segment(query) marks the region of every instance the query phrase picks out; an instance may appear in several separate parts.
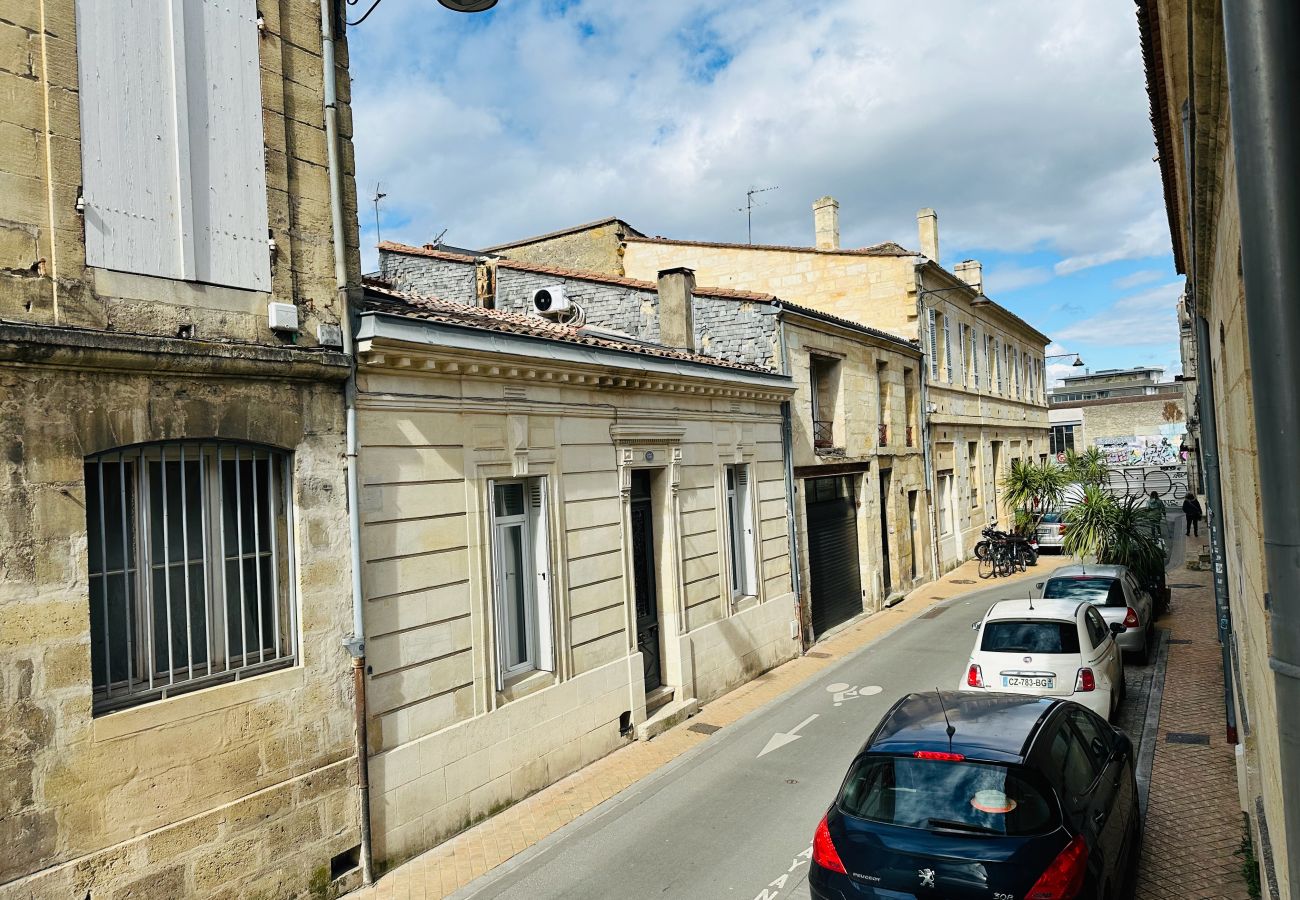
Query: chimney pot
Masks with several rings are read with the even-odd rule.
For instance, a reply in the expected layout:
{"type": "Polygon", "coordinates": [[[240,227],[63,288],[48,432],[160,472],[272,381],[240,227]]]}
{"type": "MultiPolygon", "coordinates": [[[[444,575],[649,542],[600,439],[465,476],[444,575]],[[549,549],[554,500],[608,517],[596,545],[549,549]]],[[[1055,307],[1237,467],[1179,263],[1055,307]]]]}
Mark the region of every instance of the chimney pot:
{"type": "Polygon", "coordinates": [[[824,196],[813,203],[816,248],[822,250],[839,250],[840,240],[838,216],[838,203],[832,196],[824,196]]]}
{"type": "Polygon", "coordinates": [[[954,273],[959,279],[970,285],[977,291],[982,293],[983,289],[982,276],[982,264],[976,260],[965,260],[955,266],[954,273]]]}
{"type": "Polygon", "coordinates": [[[690,352],[696,352],[693,318],[693,293],[695,285],[694,270],[684,267],[677,267],[659,271],[657,285],[659,317],[660,343],[665,346],[690,352]]]}
{"type": "Polygon", "coordinates": [[[930,208],[925,208],[918,211],[917,216],[921,249],[921,253],[932,261],[939,263],[939,242],[937,212],[930,208]]]}

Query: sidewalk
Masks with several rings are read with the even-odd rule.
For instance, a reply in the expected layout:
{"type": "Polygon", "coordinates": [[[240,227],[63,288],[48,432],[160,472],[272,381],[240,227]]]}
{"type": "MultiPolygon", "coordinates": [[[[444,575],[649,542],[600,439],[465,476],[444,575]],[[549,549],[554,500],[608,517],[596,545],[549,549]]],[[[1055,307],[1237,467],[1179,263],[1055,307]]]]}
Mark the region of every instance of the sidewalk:
{"type": "Polygon", "coordinates": [[[697,716],[651,740],[624,747],[385,874],[373,885],[350,895],[361,900],[430,900],[445,897],[518,854],[708,739],[708,734],[733,723],[817,675],[826,668],[922,614],[937,603],[973,591],[1010,582],[1040,579],[1051,570],[1073,561],[1070,557],[1042,556],[1037,567],[1004,579],[979,580],[975,560],[968,561],[942,578],[911,592],[903,602],[863,619],[815,645],[810,652],[764,674],[704,706],[697,716]]]}
{"type": "MultiPolygon", "coordinates": [[[[1173,590],[1172,612],[1159,623],[1169,633],[1166,645],[1167,658],[1155,742],[1142,862],[1137,897],[1141,900],[1205,900],[1223,898],[1246,900],[1249,896],[1240,872],[1242,859],[1235,855],[1243,835],[1242,815],[1238,803],[1234,748],[1225,741],[1225,712],[1220,648],[1218,644],[1211,571],[1173,570],[1167,577],[1173,590]]],[[[1187,558],[1194,561],[1205,546],[1205,538],[1187,538],[1187,558]]]]}

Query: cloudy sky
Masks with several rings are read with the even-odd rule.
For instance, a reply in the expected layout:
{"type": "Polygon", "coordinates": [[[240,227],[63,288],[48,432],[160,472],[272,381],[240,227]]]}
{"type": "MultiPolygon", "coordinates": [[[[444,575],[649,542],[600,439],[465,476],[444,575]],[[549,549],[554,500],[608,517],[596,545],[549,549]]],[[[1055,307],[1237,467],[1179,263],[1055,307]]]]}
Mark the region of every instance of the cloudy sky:
{"type": "Polygon", "coordinates": [[[939,210],[942,264],[977,258],[985,265],[986,292],[1055,339],[1051,352],[1079,352],[1090,368],[1157,364],[1178,372],[1175,303],[1182,285],[1173,268],[1151,132],[1133,4],[1124,0],[506,0],[485,15],[452,14],[432,0],[385,0],[365,23],[349,31],[363,247],[376,243],[372,196],[382,182],[382,237],[419,244],[443,234],[449,244],[476,248],[616,214],[645,233],[706,240],[744,241],[746,190],[777,186],[755,197],[755,242],[812,244],[811,201],[827,193],[839,199],[842,245],[862,246],[890,239],[918,249],[915,212],[926,206],[939,210]]]}

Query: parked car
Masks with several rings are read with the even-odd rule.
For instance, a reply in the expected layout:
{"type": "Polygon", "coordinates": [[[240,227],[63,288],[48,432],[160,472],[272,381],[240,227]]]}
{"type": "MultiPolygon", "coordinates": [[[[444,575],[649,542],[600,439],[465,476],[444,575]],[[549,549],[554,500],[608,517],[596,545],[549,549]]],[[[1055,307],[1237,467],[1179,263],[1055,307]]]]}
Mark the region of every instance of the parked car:
{"type": "Polygon", "coordinates": [[[1151,594],[1141,586],[1126,566],[1081,564],[1059,568],[1044,582],[1035,585],[1036,590],[1043,598],[1085,601],[1096,607],[1108,623],[1122,623],[1126,629],[1116,638],[1121,650],[1135,654],[1140,663],[1146,663],[1154,636],[1155,603],[1151,594]]]}
{"type": "Polygon", "coordinates": [[[1111,718],[1123,698],[1125,689],[1122,657],[1114,637],[1125,628],[1124,624],[1107,624],[1092,604],[1075,600],[1000,600],[975,626],[977,634],[966,672],[958,687],[962,692],[1015,693],[1062,697],[1075,700],[1105,718],[1111,718]]]}
{"type": "Polygon", "coordinates": [[[1061,699],[931,692],[905,696],[889,710],[856,756],[835,799],[815,831],[809,883],[813,900],[878,900],[904,898],[1090,900],[1128,896],[1134,885],[1142,835],[1132,743],[1127,736],[1084,707],[1061,699]]]}
{"type": "Polygon", "coordinates": [[[1040,551],[1052,549],[1058,552],[1063,552],[1065,526],[1062,512],[1052,511],[1044,514],[1036,529],[1036,534],[1040,551]]]}

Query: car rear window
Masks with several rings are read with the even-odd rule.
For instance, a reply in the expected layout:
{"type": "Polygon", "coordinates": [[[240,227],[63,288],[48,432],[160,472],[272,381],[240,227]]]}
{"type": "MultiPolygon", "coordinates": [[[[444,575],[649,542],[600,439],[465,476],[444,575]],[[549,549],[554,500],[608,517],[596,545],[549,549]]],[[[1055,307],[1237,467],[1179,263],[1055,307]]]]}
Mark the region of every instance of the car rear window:
{"type": "Polygon", "coordinates": [[[1062,520],[1062,514],[1058,512],[1051,512],[1044,514],[1041,520],[1041,524],[1059,524],[1062,520]]]}
{"type": "Polygon", "coordinates": [[[1036,620],[1026,621],[997,620],[988,622],[984,626],[980,649],[985,652],[1010,652],[1056,654],[1067,654],[1078,653],[1080,649],[1077,625],[1073,622],[1036,620]]]}
{"type": "Polygon", "coordinates": [[[1051,599],[1068,599],[1088,602],[1094,605],[1113,607],[1124,607],[1128,605],[1119,578],[1096,576],[1070,576],[1049,579],[1045,587],[1043,597],[1051,599]]]}
{"type": "Polygon", "coordinates": [[[836,803],[848,815],[875,822],[913,828],[1007,835],[1040,834],[1057,826],[1056,804],[1034,783],[1029,772],[1008,766],[964,761],[931,760],[889,756],[865,756],[856,762],[836,803]]]}

